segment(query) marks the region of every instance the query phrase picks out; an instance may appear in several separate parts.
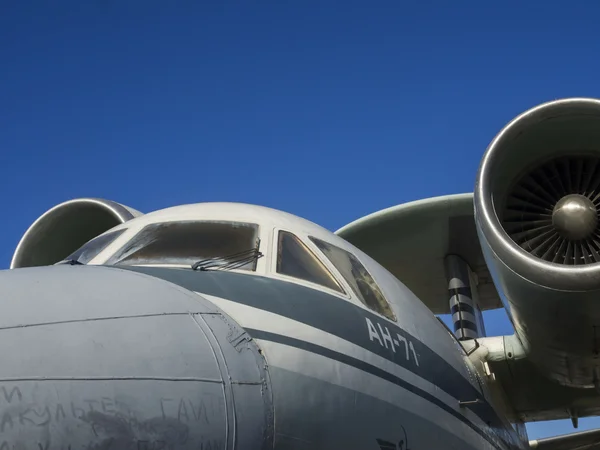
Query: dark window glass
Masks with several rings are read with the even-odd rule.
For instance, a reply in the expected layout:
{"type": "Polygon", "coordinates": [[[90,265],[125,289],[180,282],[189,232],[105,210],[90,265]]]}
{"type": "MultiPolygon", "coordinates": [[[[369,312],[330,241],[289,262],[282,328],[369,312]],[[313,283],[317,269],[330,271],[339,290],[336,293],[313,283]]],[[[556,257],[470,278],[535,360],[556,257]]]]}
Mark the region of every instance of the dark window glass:
{"type": "Polygon", "coordinates": [[[338,247],[318,239],[312,237],[310,238],[340,272],[351,287],[355,294],[366,306],[391,320],[396,320],[395,316],[389,304],[373,278],[359,260],[351,253],[338,247]]]}
{"type": "Polygon", "coordinates": [[[324,286],[342,293],[344,291],[327,268],[305,244],[296,236],[288,232],[280,231],[278,237],[277,272],[282,274],[324,286]]]}
{"type": "Polygon", "coordinates": [[[118,229],[120,230],[110,231],[105,233],[89,241],[65,259],[66,260],[74,260],[84,264],[86,264],[94,258],[107,247],[127,229],[118,229]]]}
{"type": "MultiPolygon", "coordinates": [[[[203,259],[225,257],[257,248],[259,240],[258,235],[258,224],[220,221],[179,221],[173,222],[152,224],[145,227],[114,255],[108,263],[120,265],[159,264],[193,264],[203,259]]],[[[256,267],[256,258],[238,269],[254,271],[256,267]]]]}

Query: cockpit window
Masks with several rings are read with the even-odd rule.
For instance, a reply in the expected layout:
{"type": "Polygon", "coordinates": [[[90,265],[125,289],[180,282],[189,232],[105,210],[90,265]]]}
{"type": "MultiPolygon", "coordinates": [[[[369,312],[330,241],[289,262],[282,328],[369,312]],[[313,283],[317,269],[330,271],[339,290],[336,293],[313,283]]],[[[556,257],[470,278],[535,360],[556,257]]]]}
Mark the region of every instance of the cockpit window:
{"type": "MultiPolygon", "coordinates": [[[[178,221],[152,224],[145,227],[111,258],[106,264],[124,265],[163,264],[192,265],[200,260],[229,257],[231,255],[257,248],[259,241],[258,232],[259,228],[257,224],[226,221],[178,221]]],[[[246,264],[235,268],[243,270],[256,271],[256,257],[246,264]]]]}
{"type": "Polygon", "coordinates": [[[336,246],[313,237],[310,238],[340,272],[361,302],[371,309],[391,320],[396,321],[395,315],[380,289],[377,285],[375,281],[360,261],[351,253],[336,246]]]}
{"type": "Polygon", "coordinates": [[[67,261],[73,261],[82,264],[86,264],[94,258],[120,236],[127,229],[123,228],[121,229],[107,232],[89,241],[65,259],[67,261]]]}
{"type": "Polygon", "coordinates": [[[340,285],[326,267],[306,245],[296,236],[289,232],[283,231],[279,231],[278,240],[277,264],[276,269],[278,273],[314,283],[342,293],[344,292],[340,285]]]}

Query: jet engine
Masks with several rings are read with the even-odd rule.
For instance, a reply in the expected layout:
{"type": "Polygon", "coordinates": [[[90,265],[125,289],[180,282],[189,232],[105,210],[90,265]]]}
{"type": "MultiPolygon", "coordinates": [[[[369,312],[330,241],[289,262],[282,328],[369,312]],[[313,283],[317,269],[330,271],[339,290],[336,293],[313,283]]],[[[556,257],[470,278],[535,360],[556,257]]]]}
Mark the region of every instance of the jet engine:
{"type": "Polygon", "coordinates": [[[39,217],[29,228],[22,237],[13,255],[10,267],[12,269],[26,267],[51,265],[62,260],[90,240],[110,229],[142,214],[138,211],[113,201],[91,198],[79,198],[62,203],[52,208],[39,217]]]}
{"type": "Polygon", "coordinates": [[[540,105],[518,116],[505,126],[489,145],[481,162],[475,186],[474,203],[477,229],[485,259],[512,323],[527,355],[544,373],[565,386],[600,388],[600,224],[598,219],[600,208],[600,100],[576,98],[554,101],[540,105]]]}

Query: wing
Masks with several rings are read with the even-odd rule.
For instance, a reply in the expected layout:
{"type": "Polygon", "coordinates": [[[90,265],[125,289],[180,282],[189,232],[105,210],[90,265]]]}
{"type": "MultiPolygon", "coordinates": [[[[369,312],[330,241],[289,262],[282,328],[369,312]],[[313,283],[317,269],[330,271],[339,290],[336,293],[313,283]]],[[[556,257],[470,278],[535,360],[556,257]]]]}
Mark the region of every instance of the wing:
{"type": "Polygon", "coordinates": [[[526,354],[516,335],[481,338],[461,342],[474,366],[486,383],[486,387],[493,403],[503,410],[512,422],[524,422],[571,419],[576,422],[579,417],[600,416],[600,397],[595,389],[586,389],[564,386],[551,379],[534,364],[526,354]]]}
{"type": "Polygon", "coordinates": [[[530,448],[538,450],[600,450],[600,430],[590,430],[571,434],[530,441],[530,448]]]}
{"type": "Polygon", "coordinates": [[[349,224],[340,229],[336,233],[366,253],[382,265],[399,279],[413,292],[436,314],[446,314],[450,312],[447,294],[448,288],[443,258],[450,253],[462,257],[476,274],[478,281],[479,304],[482,310],[499,308],[503,306],[493,284],[482,254],[475,226],[472,194],[458,194],[422,200],[400,205],[371,214],[349,224]]]}

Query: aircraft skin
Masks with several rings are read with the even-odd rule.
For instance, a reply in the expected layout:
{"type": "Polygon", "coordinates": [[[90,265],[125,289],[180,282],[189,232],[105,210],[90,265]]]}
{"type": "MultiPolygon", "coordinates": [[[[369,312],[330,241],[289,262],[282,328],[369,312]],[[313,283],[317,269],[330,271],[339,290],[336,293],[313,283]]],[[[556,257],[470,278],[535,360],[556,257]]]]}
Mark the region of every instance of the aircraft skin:
{"type": "Polygon", "coordinates": [[[112,449],[116,448],[167,449],[385,449],[388,442],[400,449],[509,449],[526,448],[514,429],[489,402],[484,386],[454,337],[420,301],[383,267],[336,235],[309,222],[268,208],[231,204],[197,204],[150,213],[121,225],[127,232],[89,264],[14,269],[0,273],[0,296],[5,312],[0,318],[4,361],[0,369],[0,449],[112,449]],[[235,216],[261,223],[261,250],[265,253],[255,274],[242,271],[198,271],[181,267],[103,265],[113,249],[124,244],[148,223],[165,220],[215,217],[227,220],[235,216]],[[310,246],[309,234],[352,252],[367,268],[390,303],[397,320],[392,321],[362,305],[347,285],[342,294],[315,284],[273,274],[277,231],[288,229],[310,246]]]}
{"type": "MultiPolygon", "coordinates": [[[[378,448],[377,439],[398,443],[399,448],[501,449],[520,448],[516,436],[488,403],[478,408],[457,406],[461,394],[470,400],[482,396],[467,374],[457,350],[443,357],[434,351],[451,351],[451,342],[431,348],[399,326],[333,296],[283,282],[268,280],[267,286],[252,276],[227,273],[185,273],[185,269],[150,269],[130,271],[117,269],[61,266],[45,270],[29,269],[20,274],[2,274],[2,298],[19,304],[2,325],[5,343],[2,382],[2,448],[163,448],[326,449],[335,445],[351,449],[378,448]],[[385,349],[379,325],[396,343],[398,334],[416,347],[407,360],[404,348],[385,349]],[[208,292],[210,296],[198,295],[160,279],[208,292]],[[330,326],[331,316],[341,320],[330,326]]],[[[420,326],[436,327],[435,319],[420,326]]]]}
{"type": "Polygon", "coordinates": [[[600,108],[600,100],[568,99],[543,104],[517,117],[501,130],[484,155],[473,193],[429,199],[386,209],[357,220],[334,233],[297,216],[261,206],[232,203],[203,203],[173,207],[145,214],[110,200],[84,198],[66,201],[42,214],[27,230],[16,248],[9,270],[0,271],[0,450],[217,450],[331,450],[526,450],[590,450],[600,448],[600,430],[528,441],[525,422],[571,418],[575,427],[579,417],[600,416],[600,302],[600,108]],[[515,330],[515,335],[487,337],[475,309],[505,308],[515,330]],[[434,314],[451,313],[460,341],[434,314]]]}

